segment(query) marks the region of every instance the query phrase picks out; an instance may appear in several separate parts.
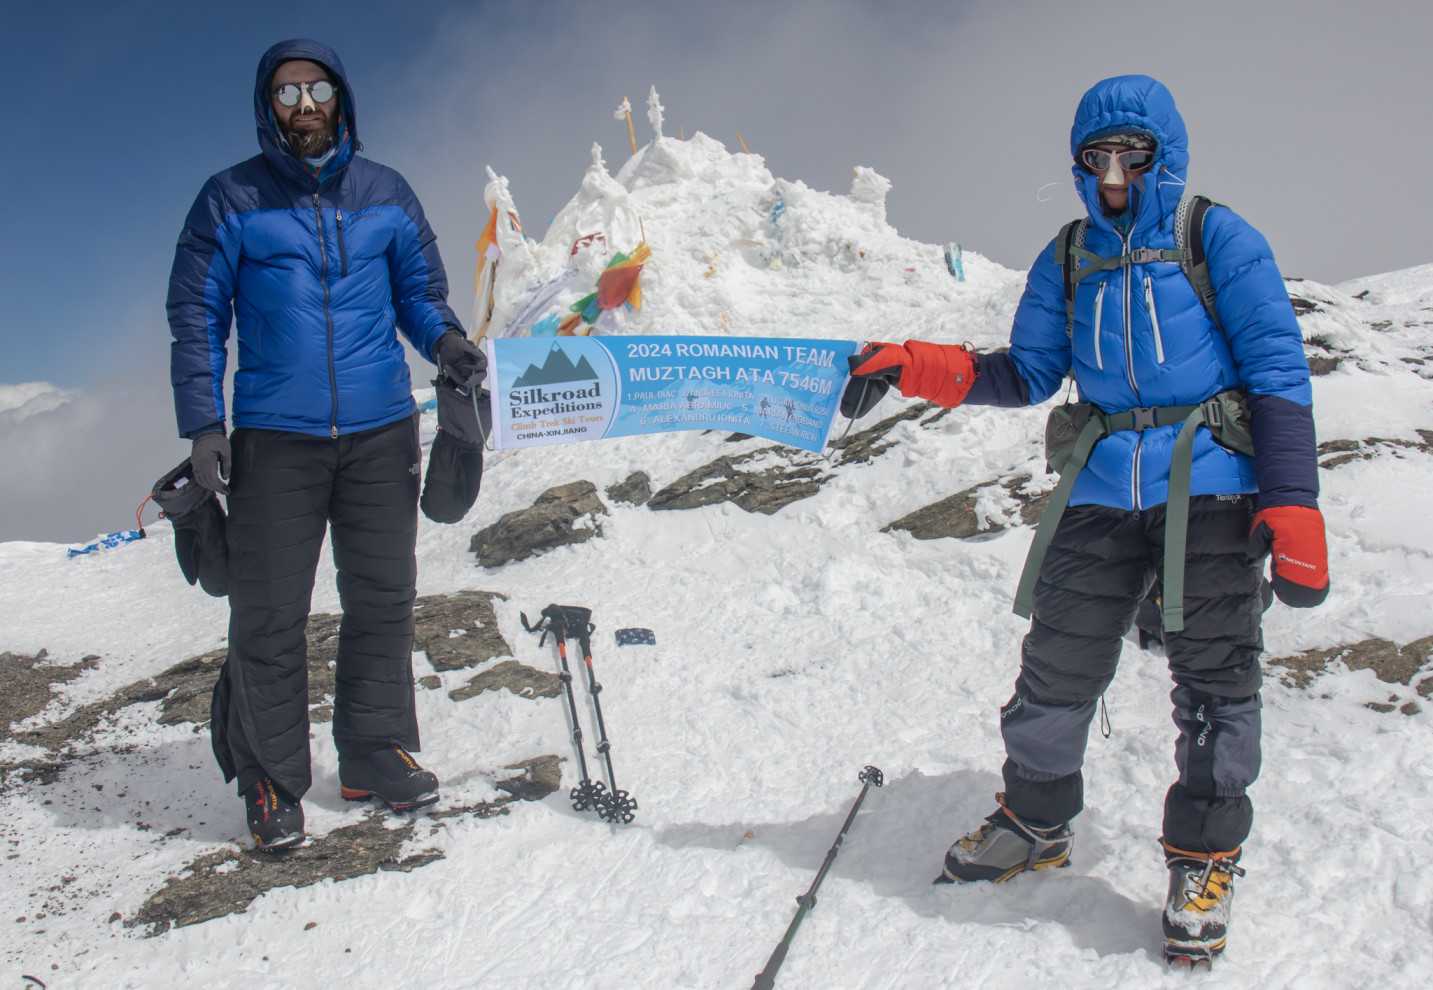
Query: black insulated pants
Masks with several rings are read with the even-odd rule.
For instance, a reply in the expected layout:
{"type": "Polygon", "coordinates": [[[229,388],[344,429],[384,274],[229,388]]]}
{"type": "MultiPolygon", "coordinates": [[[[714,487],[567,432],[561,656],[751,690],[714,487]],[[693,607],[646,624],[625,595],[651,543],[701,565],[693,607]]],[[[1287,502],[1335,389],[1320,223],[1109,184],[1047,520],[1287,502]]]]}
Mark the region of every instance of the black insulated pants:
{"type": "Polygon", "coordinates": [[[342,611],[337,663],[333,731],[340,756],[355,756],[392,743],[419,750],[411,660],[416,573],[415,554],[420,453],[416,415],[384,427],[335,439],[287,432],[235,429],[228,529],[230,619],[228,656],[214,694],[214,749],[227,780],[237,777],[241,794],[265,775],[298,799],[311,784],[305,627],[323,538],[329,527],[342,611]]]}
{"type": "MultiPolygon", "coordinates": [[[[1083,757],[1097,702],[1114,676],[1124,638],[1142,598],[1163,575],[1164,506],[1136,513],[1099,506],[1075,506],[1064,513],[1036,585],[1031,629],[1023,641],[1021,669],[1014,695],[1000,713],[1007,758],[1004,768],[1007,806],[1036,825],[1067,822],[1083,808],[1083,757]]],[[[1242,844],[1252,824],[1252,806],[1246,793],[1260,769],[1261,560],[1247,554],[1253,498],[1245,496],[1201,496],[1191,499],[1185,593],[1186,629],[1166,636],[1165,646],[1172,676],[1178,779],[1165,797],[1164,838],[1173,845],[1195,851],[1229,851],[1242,844]]]]}

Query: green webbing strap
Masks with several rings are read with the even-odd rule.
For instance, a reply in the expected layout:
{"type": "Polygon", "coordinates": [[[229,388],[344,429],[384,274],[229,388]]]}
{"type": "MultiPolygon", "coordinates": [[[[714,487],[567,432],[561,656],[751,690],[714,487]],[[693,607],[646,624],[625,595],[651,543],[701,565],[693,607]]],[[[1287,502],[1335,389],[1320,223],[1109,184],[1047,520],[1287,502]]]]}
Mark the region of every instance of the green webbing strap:
{"type": "Polygon", "coordinates": [[[1181,632],[1184,627],[1183,594],[1192,469],[1193,446],[1199,425],[1206,421],[1205,405],[1193,407],[1184,419],[1172,451],[1165,523],[1165,543],[1162,609],[1164,631],[1170,633],[1181,632]]]}
{"type": "Polygon", "coordinates": [[[1089,251],[1077,245],[1070,244],[1069,251],[1072,261],[1076,262],[1072,276],[1072,281],[1077,283],[1094,274],[1104,271],[1115,270],[1123,265],[1123,256],[1106,258],[1089,251]],[[1077,264],[1083,261],[1083,265],[1077,264]]]}
{"type": "Polygon", "coordinates": [[[1042,514],[1021,575],[1014,602],[1014,613],[1024,618],[1031,618],[1035,585],[1045,556],[1068,502],[1076,480],[1082,471],[1095,444],[1107,432],[1103,417],[1097,413],[1092,415],[1078,436],[1059,482],[1042,514]]]}

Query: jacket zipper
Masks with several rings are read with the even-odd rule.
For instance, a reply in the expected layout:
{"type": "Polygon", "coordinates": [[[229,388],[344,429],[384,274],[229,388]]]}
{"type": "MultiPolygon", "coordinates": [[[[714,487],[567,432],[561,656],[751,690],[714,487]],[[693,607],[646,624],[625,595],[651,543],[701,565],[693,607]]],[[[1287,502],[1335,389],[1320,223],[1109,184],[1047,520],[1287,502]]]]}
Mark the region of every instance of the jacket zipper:
{"type": "Polygon", "coordinates": [[[343,235],[343,215],[341,209],[336,209],[336,220],[337,242],[340,255],[340,271],[341,277],[347,277],[348,273],[348,260],[343,235]]]}
{"type": "Polygon", "coordinates": [[[326,235],[319,194],[315,191],[312,196],[321,261],[321,281],[323,286],[324,312],[326,325],[327,365],[331,396],[331,413],[330,434],[332,439],[337,439],[339,435],[337,423],[338,415],[338,398],[334,357],[334,330],[331,312],[330,288],[327,280],[328,268],[328,258],[326,248],[326,235]]]}
{"type": "MultiPolygon", "coordinates": [[[[1133,343],[1131,325],[1131,314],[1132,310],[1131,297],[1132,264],[1129,257],[1134,226],[1131,222],[1129,233],[1122,235],[1123,301],[1124,336],[1127,378],[1135,397],[1136,403],[1140,401],[1139,393],[1133,365],[1133,343]]],[[[1143,435],[1141,431],[1137,436],[1132,464],[1131,485],[1131,499],[1133,508],[1137,511],[1141,509],[1140,498],[1140,466],[1143,435]]]]}
{"type": "Polygon", "coordinates": [[[1151,276],[1146,276],[1144,281],[1147,312],[1151,323],[1155,345],[1157,362],[1162,365],[1165,361],[1165,355],[1152,286],[1152,280],[1151,276]]]}
{"type": "Polygon", "coordinates": [[[1097,294],[1094,313],[1094,327],[1093,331],[1094,341],[1094,350],[1097,368],[1103,371],[1103,364],[1101,342],[1101,327],[1102,321],[1103,299],[1107,286],[1107,281],[1101,281],[1097,294]]]}
{"type": "Polygon", "coordinates": [[[1123,303],[1124,336],[1127,379],[1135,396],[1137,403],[1140,398],[1133,367],[1133,345],[1131,329],[1131,291],[1132,265],[1129,258],[1133,226],[1132,224],[1130,232],[1122,237],[1123,303]]]}

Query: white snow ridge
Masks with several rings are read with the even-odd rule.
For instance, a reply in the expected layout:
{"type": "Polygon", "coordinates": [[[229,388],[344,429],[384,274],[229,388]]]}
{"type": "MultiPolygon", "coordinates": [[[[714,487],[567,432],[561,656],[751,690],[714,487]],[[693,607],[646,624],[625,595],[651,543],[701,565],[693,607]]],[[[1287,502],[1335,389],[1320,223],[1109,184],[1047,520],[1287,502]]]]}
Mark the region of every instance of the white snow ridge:
{"type": "MultiPolygon", "coordinates": [[[[1174,770],[1166,661],[1129,643],[1108,697],[1113,735],[1091,738],[1072,867],[993,886],[931,886],[947,846],[993,808],[1003,754],[996,710],[1010,695],[1026,626],[1009,607],[1030,534],[1016,498],[1049,490],[1040,444],[1044,411],[967,408],[900,419],[864,459],[804,459],[763,442],[693,432],[524,451],[489,460],[478,505],[460,526],[419,525],[419,596],[498,592],[488,626],[452,619],[413,657],[424,761],[444,782],[438,817],[375,817],[365,840],[393,869],[240,897],[237,886],[285,867],[249,854],[241,807],[209,755],[203,673],[190,694],[145,680],[224,645],[228,608],[181,581],[167,524],[139,543],[72,561],[54,544],[0,544],[0,663],[5,664],[0,726],[0,984],[32,975],[54,987],[732,988],[751,985],[835,836],[868,762],[884,768],[887,786],[870,793],[776,982],[787,988],[1189,987],[1160,961],[1161,804],[1174,770]],[[552,601],[593,609],[595,667],[618,781],[640,801],[635,822],[611,827],[568,806],[576,773],[563,701],[528,688],[449,696],[507,660],[551,672],[556,658],[520,625],[552,601]],[[498,567],[478,567],[468,541],[550,487],[589,480],[607,508],[592,539],[498,567]],[[656,490],[717,459],[749,471],[805,469],[810,488],[768,515],[727,502],[666,512],[618,501],[605,490],[642,470],[656,490]],[[547,753],[563,758],[559,791],[485,818],[472,808],[499,799],[506,766],[547,753]],[[978,534],[925,540],[888,524],[958,492],[969,492],[978,534]],[[229,884],[237,906],[203,923],[147,926],[137,919],[187,916],[175,883],[229,884]],[[496,631],[509,650],[469,669],[434,666],[442,644],[496,631]],[[615,646],[614,629],[650,627],[657,646],[615,646]]],[[[1433,512],[1433,267],[1332,286],[1290,280],[1318,374],[1314,386],[1333,583],[1329,602],[1313,613],[1273,606],[1264,624],[1270,662],[1264,694],[1264,760],[1228,952],[1204,983],[1242,987],[1423,987],[1433,969],[1433,609],[1433,512]]],[[[774,177],[757,154],[733,154],[710,136],[658,136],[612,174],[596,148],[578,191],[539,242],[501,225],[491,327],[518,333],[588,292],[612,254],[649,243],[641,310],[613,314],[598,332],[763,335],[1005,343],[1024,276],[966,250],[963,283],[948,274],[939,247],[904,239],[885,220],[886,178],[858,167],[849,196],[774,177]]],[[[367,813],[339,799],[333,742],[315,710],[313,788],[305,799],[313,853],[333,848],[367,813]]],[[[314,614],[339,612],[332,565],[325,555],[314,594],[314,614]]],[[[492,201],[515,215],[523,190],[493,177],[492,201]]],[[[913,407],[894,395],[854,431],[913,407]]],[[[648,116],[659,131],[664,110],[652,92],[648,116]]]]}

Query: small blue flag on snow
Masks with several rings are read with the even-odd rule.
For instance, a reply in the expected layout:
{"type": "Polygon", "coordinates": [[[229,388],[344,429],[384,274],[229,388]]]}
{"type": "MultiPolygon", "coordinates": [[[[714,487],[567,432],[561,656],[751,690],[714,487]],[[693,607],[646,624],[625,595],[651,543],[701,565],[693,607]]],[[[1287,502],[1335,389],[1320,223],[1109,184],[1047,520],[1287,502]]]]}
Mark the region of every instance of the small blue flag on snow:
{"type": "Polygon", "coordinates": [[[80,548],[67,548],[67,558],[72,559],[76,557],[114,548],[144,538],[144,531],[135,529],[116,532],[108,534],[96,541],[80,548]]]}

